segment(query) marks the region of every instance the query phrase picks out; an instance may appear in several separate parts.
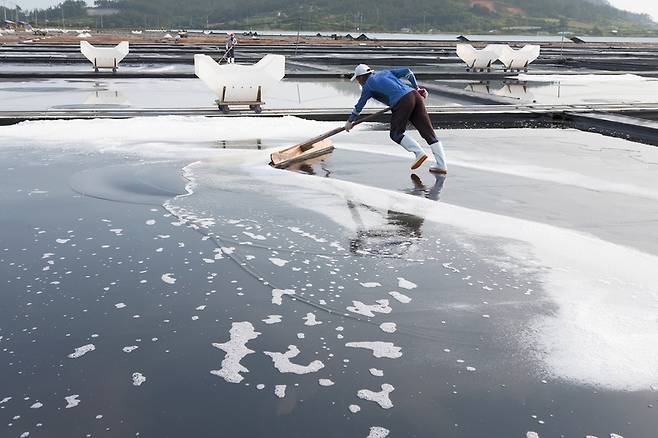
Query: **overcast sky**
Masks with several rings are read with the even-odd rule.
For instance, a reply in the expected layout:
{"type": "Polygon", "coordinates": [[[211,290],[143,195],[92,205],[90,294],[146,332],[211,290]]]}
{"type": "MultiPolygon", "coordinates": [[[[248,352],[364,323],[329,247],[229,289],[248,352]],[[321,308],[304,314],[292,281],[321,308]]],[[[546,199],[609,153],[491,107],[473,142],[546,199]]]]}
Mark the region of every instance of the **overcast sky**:
{"type": "MultiPolygon", "coordinates": [[[[658,0],[609,0],[613,5],[620,8],[636,12],[649,13],[655,21],[658,21],[658,0]]],[[[6,2],[8,6],[13,6],[13,3],[16,3],[24,9],[28,9],[53,5],[60,3],[60,0],[0,0],[0,4],[4,4],[6,2]]],[[[87,0],[87,3],[92,4],[94,0],[87,0]]]]}

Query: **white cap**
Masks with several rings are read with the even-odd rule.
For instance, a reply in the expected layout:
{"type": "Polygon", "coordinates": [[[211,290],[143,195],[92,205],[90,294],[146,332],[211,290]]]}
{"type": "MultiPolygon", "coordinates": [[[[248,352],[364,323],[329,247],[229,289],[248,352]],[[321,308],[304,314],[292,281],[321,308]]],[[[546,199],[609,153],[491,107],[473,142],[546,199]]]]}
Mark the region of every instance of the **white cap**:
{"type": "Polygon", "coordinates": [[[373,73],[373,71],[368,65],[364,64],[360,64],[355,68],[354,73],[353,77],[352,75],[351,81],[353,81],[359,76],[365,75],[366,74],[373,73]]]}

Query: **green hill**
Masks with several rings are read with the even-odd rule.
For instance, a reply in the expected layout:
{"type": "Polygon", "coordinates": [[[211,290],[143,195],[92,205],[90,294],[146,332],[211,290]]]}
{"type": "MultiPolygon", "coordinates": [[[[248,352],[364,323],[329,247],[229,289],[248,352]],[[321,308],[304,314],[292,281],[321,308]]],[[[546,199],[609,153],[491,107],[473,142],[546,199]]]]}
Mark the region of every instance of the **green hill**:
{"type": "MultiPolygon", "coordinates": [[[[362,31],[398,31],[402,29],[419,32],[486,32],[492,30],[503,32],[556,32],[568,30],[589,34],[605,33],[616,30],[623,34],[639,34],[655,32],[658,27],[645,15],[634,14],[613,8],[604,0],[409,0],[405,2],[390,0],[314,0],[310,2],[298,0],[170,0],[95,0],[96,6],[117,9],[121,12],[104,20],[105,26],[159,28],[233,28],[311,30],[362,31]]],[[[64,5],[81,4],[80,0],[67,0],[64,5]]],[[[51,16],[56,16],[57,10],[51,10],[51,16]]]]}

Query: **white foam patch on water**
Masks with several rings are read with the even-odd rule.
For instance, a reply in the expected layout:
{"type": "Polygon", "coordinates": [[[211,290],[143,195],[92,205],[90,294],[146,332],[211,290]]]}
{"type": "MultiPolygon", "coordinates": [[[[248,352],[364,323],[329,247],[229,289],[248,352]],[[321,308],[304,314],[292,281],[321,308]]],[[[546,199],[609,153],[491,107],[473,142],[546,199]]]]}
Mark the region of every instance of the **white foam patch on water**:
{"type": "Polygon", "coordinates": [[[352,413],[356,413],[360,412],[361,408],[360,406],[355,404],[350,404],[348,408],[352,413]]]}
{"type": "Polygon", "coordinates": [[[303,319],[305,322],[304,324],[307,326],[313,326],[322,324],[322,322],[321,321],[317,321],[316,316],[314,313],[309,312],[303,319]]]}
{"type": "Polygon", "coordinates": [[[273,324],[280,323],[282,320],[282,316],[280,315],[268,315],[268,317],[267,318],[262,320],[265,324],[273,324]]]}
{"type": "Polygon", "coordinates": [[[383,427],[378,426],[374,426],[369,428],[371,429],[367,438],[385,438],[389,435],[390,431],[387,429],[383,427]]]}
{"type": "Polygon", "coordinates": [[[406,295],[396,291],[392,291],[388,293],[395,299],[401,303],[406,304],[407,304],[412,301],[412,299],[406,295]]]}
{"type": "Polygon", "coordinates": [[[75,348],[75,352],[70,354],[66,357],[73,358],[78,358],[85,355],[87,353],[95,350],[95,345],[93,344],[89,344],[79,347],[75,348]]]}
{"type": "Polygon", "coordinates": [[[367,288],[374,288],[383,286],[380,283],[376,282],[367,282],[365,283],[360,283],[362,287],[367,288]]]}
{"type": "Polygon", "coordinates": [[[357,396],[362,399],[375,402],[384,409],[389,409],[393,407],[393,403],[390,399],[390,395],[395,389],[393,385],[387,383],[381,385],[381,391],[377,392],[366,389],[362,389],[357,392],[357,396]]]}
{"type": "Polygon", "coordinates": [[[502,239],[500,248],[510,257],[535,267],[547,295],[558,308],[552,314],[539,314],[526,326],[519,329],[518,343],[530,359],[542,367],[536,371],[573,382],[621,390],[643,390],[658,381],[658,326],[655,322],[658,302],[655,274],[658,270],[658,257],[616,244],[579,232],[544,224],[433,201],[418,197],[350,182],[261,168],[252,170],[251,176],[267,178],[270,195],[294,203],[299,208],[307,208],[324,215],[350,230],[354,228],[354,222],[343,200],[350,199],[355,203],[362,203],[385,212],[390,210],[416,215],[428,221],[450,226],[468,235],[502,239]],[[296,188],[293,196],[289,190],[291,186],[296,188]]]}
{"type": "Polygon", "coordinates": [[[292,296],[296,294],[295,290],[289,289],[281,290],[283,289],[273,289],[272,292],[272,303],[278,305],[282,305],[282,299],[283,295],[287,295],[292,296]]]}
{"type": "Polygon", "coordinates": [[[374,317],[375,313],[389,314],[392,310],[387,299],[376,300],[376,304],[371,305],[367,305],[360,301],[353,301],[353,306],[348,306],[347,310],[353,313],[360,314],[369,317],[374,317]]]}
{"type": "Polygon", "coordinates": [[[245,378],[239,373],[245,373],[250,371],[239,362],[248,354],[252,354],[255,352],[246,347],[248,341],[255,339],[261,334],[255,331],[253,325],[249,322],[233,322],[230,331],[230,340],[224,343],[214,343],[211,345],[227,353],[221,364],[221,369],[217,370],[211,370],[210,373],[223,378],[230,383],[240,383],[245,378]]]}
{"type": "Polygon", "coordinates": [[[140,386],[146,381],[146,377],[140,373],[135,371],[132,375],[132,382],[133,386],[140,386]]]}
{"type": "Polygon", "coordinates": [[[176,279],[172,273],[166,273],[161,276],[161,279],[164,283],[169,284],[174,284],[176,281],[176,279]]]}
{"type": "Polygon", "coordinates": [[[76,394],[76,395],[65,396],[65,400],[67,404],[65,408],[68,409],[78,406],[81,402],[78,398],[80,396],[76,394]]]}
{"type": "Polygon", "coordinates": [[[289,261],[287,260],[282,259],[278,258],[269,258],[270,262],[279,267],[282,267],[289,263],[289,261]]]}
{"type": "Polygon", "coordinates": [[[379,326],[381,330],[387,333],[393,333],[397,331],[397,327],[396,323],[390,322],[385,322],[387,323],[383,323],[379,326]]]}
{"type": "Polygon", "coordinates": [[[417,288],[416,284],[402,277],[398,277],[398,285],[399,287],[404,289],[411,290],[417,288]]]}
{"type": "Polygon", "coordinates": [[[329,387],[329,386],[333,386],[335,383],[330,379],[319,379],[318,382],[320,386],[329,387]]]}
{"type": "Polygon", "coordinates": [[[275,385],[274,392],[275,395],[279,398],[284,398],[286,393],[286,385],[275,385]]]}
{"type": "Polygon", "coordinates": [[[275,352],[269,352],[265,351],[264,354],[271,357],[275,367],[279,372],[283,373],[306,374],[316,372],[324,368],[324,364],[319,360],[315,360],[306,365],[296,364],[290,361],[301,353],[295,345],[289,345],[288,349],[285,353],[275,352]]]}
{"type": "Polygon", "coordinates": [[[346,347],[368,349],[372,351],[374,357],[379,358],[398,358],[402,356],[401,347],[397,347],[391,342],[374,341],[372,342],[351,342],[345,343],[346,347]]]}

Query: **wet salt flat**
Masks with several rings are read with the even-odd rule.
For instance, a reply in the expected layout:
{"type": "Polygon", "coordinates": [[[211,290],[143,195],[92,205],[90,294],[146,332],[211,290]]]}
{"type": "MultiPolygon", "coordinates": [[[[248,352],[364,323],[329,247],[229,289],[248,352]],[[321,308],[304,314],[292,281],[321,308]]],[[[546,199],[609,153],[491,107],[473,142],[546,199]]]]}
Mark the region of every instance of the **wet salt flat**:
{"type": "MultiPolygon", "coordinates": [[[[65,80],[52,79],[40,81],[0,81],[0,110],[13,111],[60,109],[131,108],[206,108],[216,106],[215,102],[217,98],[199,79],[130,79],[88,80],[65,80]]],[[[284,81],[272,88],[265,96],[266,108],[348,108],[356,103],[360,94],[359,86],[347,80],[330,80],[326,81],[304,80],[284,81]]],[[[461,101],[439,96],[429,96],[428,105],[459,105],[461,101]]],[[[382,107],[380,103],[372,101],[366,107],[382,107]]]]}
{"type": "Polygon", "coordinates": [[[29,436],[337,436],[380,437],[598,436],[649,437],[657,430],[658,348],[656,271],[658,267],[656,176],[658,152],[652,147],[570,130],[442,131],[451,165],[449,178],[408,172],[409,158],[388,139],[388,132],[363,129],[336,138],[337,149],[331,157],[281,172],[266,166],[268,152],[256,148],[216,149],[217,139],[285,146],[337,125],[293,119],[216,119],[167,117],[149,119],[34,122],[0,128],[1,243],[0,248],[0,436],[29,436]]]}
{"type": "Polygon", "coordinates": [[[658,79],[647,78],[634,75],[548,75],[520,75],[518,80],[502,81],[473,82],[468,84],[453,82],[449,85],[477,93],[518,99],[523,102],[527,102],[543,104],[584,104],[607,103],[658,103],[658,79]]]}

